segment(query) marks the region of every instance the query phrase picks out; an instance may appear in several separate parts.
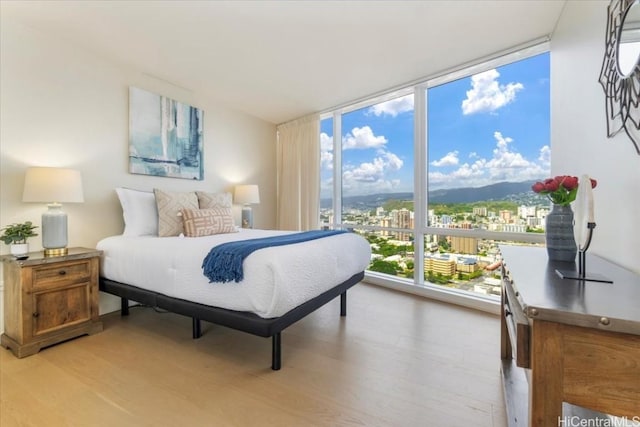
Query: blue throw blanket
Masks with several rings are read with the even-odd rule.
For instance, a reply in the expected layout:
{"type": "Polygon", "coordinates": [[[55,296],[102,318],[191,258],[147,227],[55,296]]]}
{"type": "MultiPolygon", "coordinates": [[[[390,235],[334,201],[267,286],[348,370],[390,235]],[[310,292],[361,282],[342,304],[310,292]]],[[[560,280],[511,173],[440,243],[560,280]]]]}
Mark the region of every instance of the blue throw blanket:
{"type": "Polygon", "coordinates": [[[233,242],[229,242],[213,247],[203,261],[202,267],[204,275],[212,282],[228,282],[233,281],[238,282],[243,280],[243,260],[255,251],[264,248],[298,243],[348,232],[343,230],[314,230],[304,232],[254,239],[233,242]]]}

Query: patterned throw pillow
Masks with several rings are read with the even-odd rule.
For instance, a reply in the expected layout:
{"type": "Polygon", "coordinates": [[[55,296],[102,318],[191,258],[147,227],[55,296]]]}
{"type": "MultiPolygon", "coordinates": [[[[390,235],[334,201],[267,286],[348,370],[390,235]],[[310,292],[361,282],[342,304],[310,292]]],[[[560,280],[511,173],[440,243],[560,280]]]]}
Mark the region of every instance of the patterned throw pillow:
{"type": "Polygon", "coordinates": [[[198,200],[195,192],[169,192],[157,189],[154,190],[158,213],[158,233],[159,237],[177,236],[183,233],[183,220],[180,215],[181,209],[198,209],[198,200]]]}
{"type": "Polygon", "coordinates": [[[184,234],[188,237],[196,237],[207,236],[217,234],[237,232],[234,222],[231,209],[223,207],[216,207],[208,209],[182,209],[182,216],[184,227],[184,234]]]}
{"type": "Polygon", "coordinates": [[[206,209],[218,207],[231,208],[232,206],[232,197],[231,193],[227,192],[217,193],[212,193],[200,191],[195,191],[198,198],[199,208],[202,209],[206,209]]]}

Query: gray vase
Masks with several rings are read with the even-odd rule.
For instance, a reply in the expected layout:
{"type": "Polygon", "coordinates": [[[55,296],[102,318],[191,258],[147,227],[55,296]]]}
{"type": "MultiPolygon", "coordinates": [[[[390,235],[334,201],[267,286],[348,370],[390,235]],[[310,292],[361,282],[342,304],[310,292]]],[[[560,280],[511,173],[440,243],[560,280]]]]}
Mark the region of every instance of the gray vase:
{"type": "Polygon", "coordinates": [[[549,260],[560,261],[575,262],[577,251],[577,247],[574,236],[574,215],[570,206],[563,206],[554,204],[552,209],[546,217],[546,230],[545,234],[547,251],[549,260]]]}

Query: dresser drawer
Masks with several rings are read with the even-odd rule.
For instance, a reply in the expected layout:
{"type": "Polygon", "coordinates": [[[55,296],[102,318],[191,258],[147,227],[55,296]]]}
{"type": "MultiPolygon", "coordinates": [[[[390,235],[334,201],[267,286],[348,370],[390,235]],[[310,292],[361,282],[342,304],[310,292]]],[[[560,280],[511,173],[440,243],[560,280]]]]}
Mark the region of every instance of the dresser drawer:
{"type": "Polygon", "coordinates": [[[33,288],[38,289],[54,287],[79,281],[86,281],[90,279],[91,271],[90,260],[81,260],[77,261],[64,263],[57,263],[54,265],[45,265],[33,268],[32,277],[33,288]]]}
{"type": "Polygon", "coordinates": [[[517,366],[525,368],[530,368],[530,328],[528,320],[518,301],[511,282],[509,278],[503,278],[503,314],[509,335],[513,351],[517,366]]]}

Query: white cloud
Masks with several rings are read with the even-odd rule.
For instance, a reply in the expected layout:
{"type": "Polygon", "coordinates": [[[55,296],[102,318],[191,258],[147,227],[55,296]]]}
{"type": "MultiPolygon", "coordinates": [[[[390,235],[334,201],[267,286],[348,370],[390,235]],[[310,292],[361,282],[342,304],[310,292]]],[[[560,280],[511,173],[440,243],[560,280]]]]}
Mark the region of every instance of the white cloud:
{"type": "Polygon", "coordinates": [[[492,112],[514,101],[517,93],[525,87],[520,83],[510,83],[506,85],[500,85],[497,79],[500,75],[497,70],[493,69],[475,75],[471,77],[471,81],[472,89],[466,92],[467,97],[462,103],[462,110],[464,115],[467,115],[482,112],[492,112]]]}
{"type": "Polygon", "coordinates": [[[333,137],[328,135],[324,132],[321,132],[320,137],[320,142],[321,150],[324,151],[333,151],[333,137]]]}
{"type": "Polygon", "coordinates": [[[445,166],[453,166],[458,164],[459,162],[458,155],[458,151],[454,151],[446,154],[445,156],[438,160],[431,162],[431,165],[438,167],[445,166]]]}
{"type": "Polygon", "coordinates": [[[333,137],[321,131],[320,138],[321,155],[320,153],[321,160],[321,169],[332,170],[333,168],[333,137]]]}
{"type": "Polygon", "coordinates": [[[343,136],[342,143],[343,150],[352,149],[360,149],[379,148],[385,145],[389,141],[383,136],[375,136],[372,130],[369,126],[364,126],[360,128],[354,127],[350,132],[343,136]]]}
{"type": "Polygon", "coordinates": [[[328,198],[332,197],[333,191],[333,177],[329,177],[320,181],[320,184],[321,198],[328,198]]]}
{"type": "Polygon", "coordinates": [[[391,179],[388,175],[401,169],[404,163],[396,154],[383,150],[379,150],[375,158],[370,162],[363,162],[356,166],[352,165],[346,165],[343,174],[343,189],[346,194],[362,194],[373,193],[381,191],[388,191],[397,188],[400,183],[399,179],[391,179]]]}
{"type": "Polygon", "coordinates": [[[503,181],[510,181],[514,182],[538,179],[549,174],[549,164],[548,160],[549,150],[548,146],[541,147],[538,159],[528,160],[520,153],[511,148],[512,138],[503,136],[501,132],[494,132],[495,146],[490,159],[480,158],[476,153],[476,160],[471,163],[465,163],[449,173],[441,171],[431,171],[428,176],[430,188],[434,189],[441,188],[472,187],[477,187],[503,181]]]}
{"type": "Polygon", "coordinates": [[[414,98],[412,94],[397,98],[384,102],[375,105],[371,107],[366,112],[378,116],[387,115],[394,117],[404,112],[413,111],[414,107],[414,98]]]}
{"type": "Polygon", "coordinates": [[[321,163],[321,168],[327,170],[333,170],[333,159],[334,157],[332,152],[326,151],[321,151],[321,157],[320,155],[321,163]]]}
{"type": "Polygon", "coordinates": [[[493,151],[494,157],[486,163],[491,175],[494,176],[498,176],[505,175],[505,170],[518,169],[524,169],[533,165],[533,163],[525,159],[520,153],[509,151],[508,143],[509,144],[513,142],[512,138],[505,137],[499,132],[494,132],[494,137],[496,140],[496,147],[493,151]]]}
{"type": "Polygon", "coordinates": [[[540,154],[538,158],[538,159],[541,163],[550,167],[550,158],[551,150],[549,146],[545,144],[540,150],[540,154]]]}
{"type": "MultiPolygon", "coordinates": [[[[388,175],[399,170],[403,167],[403,161],[396,155],[386,150],[385,147],[388,142],[387,138],[381,135],[376,136],[369,126],[364,126],[360,128],[355,127],[342,138],[342,150],[357,149],[375,149],[375,157],[370,161],[360,163],[356,165],[346,163],[343,168],[343,188],[344,194],[361,194],[392,190],[401,184],[399,180],[390,178],[388,175]]],[[[325,133],[321,133],[321,165],[324,170],[332,170],[334,157],[332,148],[333,139],[325,133]]]]}

